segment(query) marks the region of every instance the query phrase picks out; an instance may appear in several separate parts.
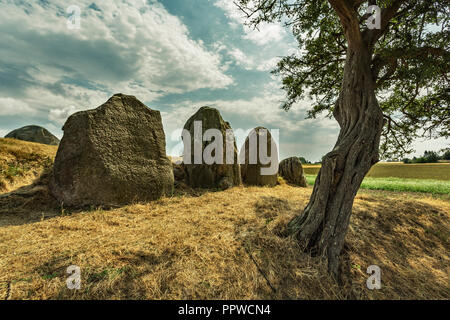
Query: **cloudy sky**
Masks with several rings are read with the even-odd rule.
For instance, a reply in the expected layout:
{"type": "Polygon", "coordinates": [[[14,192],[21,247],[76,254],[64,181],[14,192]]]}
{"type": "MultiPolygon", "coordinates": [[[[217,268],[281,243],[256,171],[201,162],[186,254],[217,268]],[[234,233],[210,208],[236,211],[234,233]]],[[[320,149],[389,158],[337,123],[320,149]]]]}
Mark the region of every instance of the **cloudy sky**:
{"type": "MultiPolygon", "coordinates": [[[[167,138],[168,155],[180,154],[180,130],[188,118],[201,106],[207,105],[217,107],[226,121],[230,122],[241,144],[247,130],[260,125],[280,131],[280,153],[282,158],[289,156],[302,156],[315,161],[331,149],[337,139],[338,125],[334,120],[327,119],[305,120],[305,112],[311,103],[304,101],[287,113],[278,108],[283,97],[279,80],[269,73],[280,57],[297,51],[295,41],[288,30],[277,24],[264,25],[257,31],[243,26],[244,20],[230,0],[121,0],[109,1],[75,0],[68,1],[58,0],[0,0],[0,137],[17,128],[31,124],[44,126],[58,137],[62,137],[61,128],[68,116],[77,111],[98,107],[116,92],[134,95],[151,108],[161,111],[167,138]],[[68,28],[68,9],[73,4],[81,9],[80,29],[68,28]]],[[[416,149],[421,154],[426,149],[441,149],[448,143],[444,140],[416,142],[416,149]]]]}

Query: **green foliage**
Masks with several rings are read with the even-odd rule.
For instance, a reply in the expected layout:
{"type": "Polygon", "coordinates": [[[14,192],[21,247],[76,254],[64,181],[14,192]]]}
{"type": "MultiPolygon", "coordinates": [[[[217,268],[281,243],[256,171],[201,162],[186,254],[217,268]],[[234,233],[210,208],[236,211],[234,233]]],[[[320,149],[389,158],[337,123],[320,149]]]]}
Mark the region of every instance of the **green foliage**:
{"type": "Polygon", "coordinates": [[[428,163],[437,163],[439,159],[439,155],[436,152],[432,151],[425,151],[424,156],[425,157],[423,157],[427,164],[428,163]]]}
{"type": "Polygon", "coordinates": [[[311,162],[307,160],[303,157],[299,157],[300,160],[302,164],[311,164],[311,162]]]}
{"type": "Polygon", "coordinates": [[[410,159],[406,158],[401,161],[405,164],[409,164],[412,163],[410,159]]]}
{"type": "Polygon", "coordinates": [[[442,156],[441,159],[444,160],[450,160],[450,150],[446,150],[442,156]]]}
{"type": "Polygon", "coordinates": [[[42,278],[46,280],[50,280],[58,277],[60,275],[57,273],[52,273],[50,274],[46,274],[42,275],[42,278]]]}
{"type": "Polygon", "coordinates": [[[12,182],[16,176],[23,176],[26,170],[23,168],[11,164],[6,167],[7,168],[2,168],[0,171],[0,177],[3,177],[11,181],[12,182]]]}
{"type": "Polygon", "coordinates": [[[411,163],[437,163],[441,157],[439,156],[437,152],[431,151],[425,151],[423,156],[419,158],[414,157],[412,160],[407,158],[402,161],[406,164],[411,163]]]}
{"type": "Polygon", "coordinates": [[[273,73],[282,77],[282,84],[287,96],[281,108],[288,110],[301,100],[307,98],[311,99],[314,103],[307,117],[314,118],[323,113],[331,118],[335,102],[341,91],[344,63],[345,65],[348,42],[336,10],[337,6],[348,6],[358,18],[360,32],[368,41],[367,45],[372,55],[371,69],[376,86],[375,91],[385,118],[380,151],[384,159],[399,158],[413,152],[412,143],[417,137],[450,137],[450,85],[449,81],[450,63],[450,39],[448,1],[414,0],[365,0],[332,1],[320,0],[313,1],[303,0],[240,0],[235,2],[247,16],[249,25],[256,26],[262,23],[280,21],[291,28],[299,47],[298,52],[282,58],[273,73]],[[382,30],[369,30],[366,25],[366,9],[369,4],[379,6],[382,10],[382,30]]]}

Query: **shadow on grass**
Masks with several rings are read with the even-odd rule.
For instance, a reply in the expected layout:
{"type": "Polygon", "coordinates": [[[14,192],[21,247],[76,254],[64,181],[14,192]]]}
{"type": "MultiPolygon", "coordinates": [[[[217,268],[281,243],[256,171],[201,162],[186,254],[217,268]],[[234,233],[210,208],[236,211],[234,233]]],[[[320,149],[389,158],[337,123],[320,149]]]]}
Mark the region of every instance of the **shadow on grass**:
{"type": "Polygon", "coordinates": [[[377,299],[448,299],[450,295],[448,284],[448,270],[450,263],[447,254],[450,250],[449,241],[449,226],[448,211],[438,202],[432,203],[395,198],[375,201],[370,197],[361,196],[354,207],[349,232],[346,239],[346,253],[349,262],[350,282],[359,282],[360,291],[364,292],[364,296],[377,299]],[[378,265],[382,272],[382,289],[368,292],[365,288],[365,282],[368,276],[365,272],[369,265],[378,265]]]}
{"type": "MultiPolygon", "coordinates": [[[[114,297],[114,299],[125,299],[140,300],[147,299],[149,289],[142,280],[142,278],[153,273],[157,268],[169,268],[176,259],[176,253],[169,250],[165,250],[158,255],[139,251],[130,251],[123,255],[113,264],[107,264],[104,266],[86,266],[81,269],[81,290],[70,290],[63,284],[69,276],[66,272],[66,267],[73,264],[69,255],[60,255],[52,257],[51,259],[32,270],[32,273],[37,273],[43,280],[50,281],[54,278],[58,284],[59,289],[53,294],[52,299],[65,300],[71,299],[92,300],[104,299],[110,297],[114,297]]],[[[163,278],[159,279],[158,290],[164,292],[170,290],[171,282],[175,276],[168,273],[163,278]]]]}
{"type": "Polygon", "coordinates": [[[303,210],[295,202],[273,197],[263,197],[255,203],[255,212],[258,217],[266,220],[266,226],[246,235],[243,240],[261,270],[275,290],[275,298],[288,299],[294,298],[309,299],[450,299],[450,292],[448,284],[450,263],[447,255],[450,250],[449,237],[449,215],[444,202],[430,200],[418,201],[414,199],[400,198],[381,199],[368,196],[360,196],[355,205],[350,226],[341,260],[342,286],[338,288],[327,276],[326,267],[319,259],[302,252],[295,239],[281,238],[283,228],[290,219],[303,210]],[[382,289],[372,291],[367,288],[366,282],[369,277],[365,270],[371,265],[378,265],[382,272],[382,289]],[[315,289],[302,292],[301,286],[315,289]],[[316,292],[315,296],[307,297],[306,292],[316,292]]]}
{"type": "Polygon", "coordinates": [[[8,193],[2,194],[0,196],[0,227],[22,225],[37,222],[57,216],[61,214],[61,209],[59,204],[51,195],[48,188],[49,172],[45,172],[30,185],[19,188],[8,193]]]}
{"type": "MultiPolygon", "coordinates": [[[[64,215],[72,215],[77,213],[94,211],[99,209],[108,210],[127,206],[130,204],[125,204],[121,206],[95,206],[73,207],[67,207],[57,201],[52,195],[48,186],[51,173],[51,170],[47,170],[31,184],[4,194],[0,194],[0,227],[15,226],[33,223],[64,215]]],[[[199,197],[209,192],[218,192],[222,190],[200,189],[194,189],[181,182],[176,182],[173,197],[199,197]]]]}

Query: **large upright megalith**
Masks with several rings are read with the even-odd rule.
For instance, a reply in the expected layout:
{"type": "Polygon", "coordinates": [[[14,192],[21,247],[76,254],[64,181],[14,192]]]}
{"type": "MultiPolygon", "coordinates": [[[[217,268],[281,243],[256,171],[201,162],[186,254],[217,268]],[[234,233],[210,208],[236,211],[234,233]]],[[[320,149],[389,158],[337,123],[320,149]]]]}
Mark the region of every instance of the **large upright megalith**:
{"type": "Polygon", "coordinates": [[[301,161],[299,157],[291,157],[284,160],[280,162],[279,167],[279,175],[285,179],[289,183],[302,187],[307,187],[307,182],[304,173],[303,167],[301,161]]]}
{"type": "Polygon", "coordinates": [[[69,117],[63,128],[64,132],[56,157],[50,187],[52,194],[61,202],[69,206],[102,205],[119,205],[126,204],[136,201],[145,201],[157,199],[164,195],[173,193],[174,179],[172,165],[166,154],[166,144],[160,112],[150,109],[133,96],[118,94],[110,98],[106,103],[95,109],[76,113],[69,117]]]}
{"type": "Polygon", "coordinates": [[[250,132],[240,152],[241,174],[242,180],[246,185],[265,186],[276,186],[278,179],[278,168],[279,164],[278,157],[278,148],[269,130],[263,127],[257,127],[250,132]]]}
{"type": "Polygon", "coordinates": [[[240,172],[238,158],[238,151],[236,145],[235,138],[229,123],[224,121],[217,109],[205,106],[201,108],[185,123],[183,136],[184,150],[183,160],[185,169],[187,184],[193,187],[226,189],[241,184],[240,172]]]}

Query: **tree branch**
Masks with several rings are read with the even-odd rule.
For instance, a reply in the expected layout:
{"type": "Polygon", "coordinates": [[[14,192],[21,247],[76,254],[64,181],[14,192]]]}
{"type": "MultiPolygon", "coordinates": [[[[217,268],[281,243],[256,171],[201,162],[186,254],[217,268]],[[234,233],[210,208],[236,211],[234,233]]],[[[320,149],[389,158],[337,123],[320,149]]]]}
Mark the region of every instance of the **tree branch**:
{"type": "Polygon", "coordinates": [[[329,0],[330,5],[331,5],[339,17],[342,26],[344,30],[344,33],[349,44],[358,44],[358,45],[362,44],[362,38],[361,33],[359,27],[359,22],[358,15],[357,11],[353,5],[352,1],[344,0],[329,0]]]}

